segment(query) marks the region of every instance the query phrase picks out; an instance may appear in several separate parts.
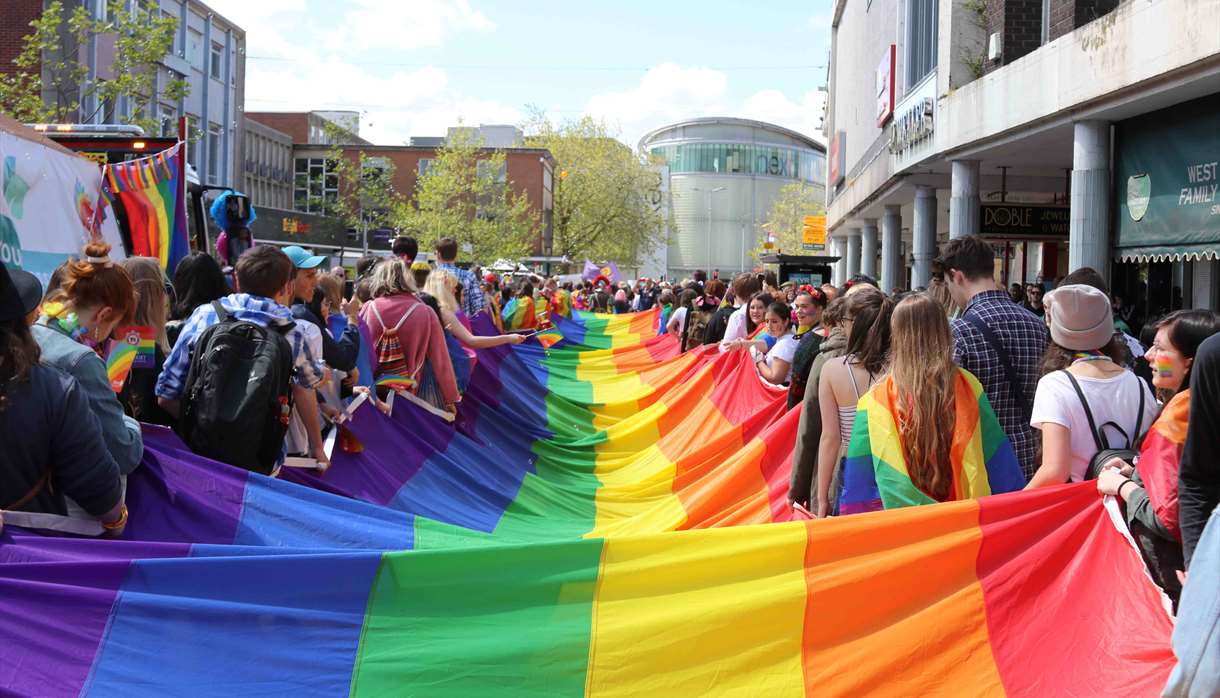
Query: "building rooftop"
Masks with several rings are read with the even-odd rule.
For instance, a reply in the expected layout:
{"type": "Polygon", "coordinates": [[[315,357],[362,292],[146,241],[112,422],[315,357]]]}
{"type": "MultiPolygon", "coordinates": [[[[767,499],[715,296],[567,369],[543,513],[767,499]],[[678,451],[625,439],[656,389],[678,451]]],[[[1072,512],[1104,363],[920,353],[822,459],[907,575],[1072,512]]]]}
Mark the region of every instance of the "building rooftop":
{"type": "Polygon", "coordinates": [[[798,141],[817,151],[825,153],[826,145],[811,137],[796,131],[770,123],[755,120],[733,117],[700,117],[673,123],[657,128],[645,134],[639,141],[639,150],[646,150],[648,144],[663,132],[682,127],[704,125],[725,125],[755,128],[781,134],[798,141]]]}

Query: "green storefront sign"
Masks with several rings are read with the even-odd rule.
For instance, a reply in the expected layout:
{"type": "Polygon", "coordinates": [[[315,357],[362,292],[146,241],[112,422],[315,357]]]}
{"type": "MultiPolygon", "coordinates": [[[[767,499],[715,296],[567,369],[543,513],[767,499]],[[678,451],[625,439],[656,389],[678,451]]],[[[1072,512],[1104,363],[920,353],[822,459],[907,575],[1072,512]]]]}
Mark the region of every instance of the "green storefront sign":
{"type": "Polygon", "coordinates": [[[1220,254],[1220,93],[1120,122],[1116,127],[1115,183],[1117,254],[1122,259],[1207,256],[1220,254]]]}

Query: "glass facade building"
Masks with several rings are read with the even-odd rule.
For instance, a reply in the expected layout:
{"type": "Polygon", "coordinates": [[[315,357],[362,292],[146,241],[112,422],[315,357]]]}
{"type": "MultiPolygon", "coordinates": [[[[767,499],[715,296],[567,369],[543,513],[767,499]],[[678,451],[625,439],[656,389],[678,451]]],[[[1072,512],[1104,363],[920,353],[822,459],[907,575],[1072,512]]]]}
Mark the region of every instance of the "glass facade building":
{"type": "Polygon", "coordinates": [[[823,144],[795,131],[759,121],[724,117],[709,117],[680,122],[656,129],[640,139],[639,150],[649,155],[664,179],[660,187],[671,226],[667,234],[668,244],[652,257],[661,260],[668,278],[683,278],[696,270],[719,271],[722,277],[756,266],[751,253],[765,237],[767,221],[772,205],[785,186],[798,182],[813,186],[824,196],[826,176],[826,150],[823,144]]]}
{"type": "Polygon", "coordinates": [[[794,179],[824,185],[825,175],[825,156],[822,152],[776,146],[732,143],[683,143],[679,144],[655,146],[648,151],[650,155],[661,158],[669,167],[671,174],[696,173],[713,173],[766,175],[794,179]]]}

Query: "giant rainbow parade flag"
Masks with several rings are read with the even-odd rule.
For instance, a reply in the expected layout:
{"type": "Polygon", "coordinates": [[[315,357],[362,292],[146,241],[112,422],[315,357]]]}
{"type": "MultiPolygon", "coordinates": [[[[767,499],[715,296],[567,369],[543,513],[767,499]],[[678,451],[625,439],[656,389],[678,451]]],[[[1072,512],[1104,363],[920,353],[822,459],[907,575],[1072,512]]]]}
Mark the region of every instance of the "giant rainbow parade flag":
{"type": "Polygon", "coordinates": [[[0,694],[49,695],[787,696],[945,696],[1158,695],[1172,666],[1170,616],[1131,544],[1089,483],[815,521],[793,521],[785,499],[798,411],[786,411],[784,392],[759,381],[747,357],[714,351],[679,353],[672,337],[656,336],[656,311],[634,315],[556,317],[552,341],[483,350],[453,425],[402,399],[388,416],[365,400],[353,403],[346,426],[363,448],[335,451],[326,473],[291,468],[276,480],[192,455],[168,429],[145,427],[145,460],[128,481],[129,525],[119,540],[59,539],[9,525],[0,538],[0,694]]]}
{"type": "Polygon", "coordinates": [[[178,261],[190,253],[182,170],[183,144],[144,158],[107,165],[102,194],[111,202],[122,207],[131,234],[131,253],[136,256],[145,256],[158,259],[164,269],[172,271],[178,261]]]}

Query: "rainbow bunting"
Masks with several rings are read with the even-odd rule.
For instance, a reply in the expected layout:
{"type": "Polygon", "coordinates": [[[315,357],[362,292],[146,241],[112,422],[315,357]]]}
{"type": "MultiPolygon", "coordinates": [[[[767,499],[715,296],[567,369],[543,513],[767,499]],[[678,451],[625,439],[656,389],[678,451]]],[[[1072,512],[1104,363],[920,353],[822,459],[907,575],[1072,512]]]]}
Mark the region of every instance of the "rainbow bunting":
{"type": "Polygon", "coordinates": [[[136,256],[145,256],[159,259],[164,269],[171,272],[179,260],[189,253],[189,242],[186,217],[184,182],[181,175],[182,143],[145,158],[107,165],[103,186],[106,199],[123,208],[131,241],[131,253],[136,256]]]}
{"type": "Polygon", "coordinates": [[[53,539],[6,526],[0,539],[0,692],[22,695],[242,695],[271,692],[295,695],[566,696],[869,695],[1157,695],[1171,670],[1170,621],[1131,543],[1118,531],[1090,483],[827,520],[793,521],[785,497],[799,410],[786,411],[784,391],[763,383],[744,352],[679,351],[673,338],[655,336],[656,311],[631,315],[560,318],[551,348],[533,342],[482,350],[452,427],[405,400],[388,416],[366,402],[354,406],[345,425],[364,447],[358,453],[336,449],[327,473],[288,468],[281,481],[198,458],[170,430],[146,426],[144,463],[127,479],[131,519],[120,541],[53,539]],[[64,609],[71,609],[72,632],[64,632],[64,609]]]}
{"type": "MultiPolygon", "coordinates": [[[[909,476],[896,416],[896,390],[892,377],[886,377],[861,398],[857,408],[853,433],[844,467],[844,489],[839,508],[845,513],[931,504],[934,500],[914,484],[909,476]]],[[[997,493],[1021,490],[1025,482],[1011,446],[999,423],[979,382],[967,371],[958,368],[955,378],[955,415],[951,449],[953,469],[951,500],[971,499],[997,493]]]]}

